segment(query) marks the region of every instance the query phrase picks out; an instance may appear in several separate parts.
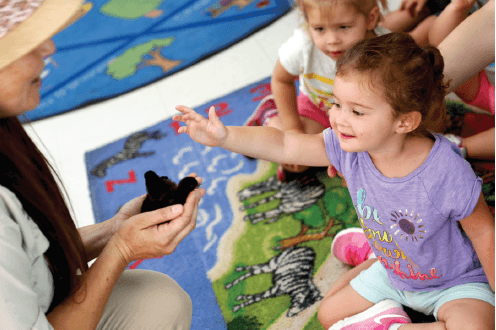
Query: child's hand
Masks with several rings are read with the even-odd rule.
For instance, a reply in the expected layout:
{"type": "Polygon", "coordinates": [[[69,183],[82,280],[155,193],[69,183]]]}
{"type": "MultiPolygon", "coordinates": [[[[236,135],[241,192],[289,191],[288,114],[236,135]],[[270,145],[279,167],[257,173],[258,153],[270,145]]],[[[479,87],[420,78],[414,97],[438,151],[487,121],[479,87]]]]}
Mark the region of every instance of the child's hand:
{"type": "Polygon", "coordinates": [[[184,114],[182,115],[177,115],[173,117],[173,121],[179,121],[183,122],[188,126],[183,126],[178,129],[178,133],[186,133],[196,142],[213,147],[222,145],[227,137],[227,130],[216,114],[214,105],[209,110],[209,119],[207,119],[193,110],[183,105],[179,105],[174,108],[184,114]]]}
{"type": "Polygon", "coordinates": [[[411,17],[417,17],[424,7],[427,1],[428,0],[403,0],[400,6],[400,10],[407,10],[409,13],[411,17]]]}
{"type": "Polygon", "coordinates": [[[462,11],[466,11],[470,10],[473,6],[475,4],[476,0],[452,0],[450,4],[449,5],[453,10],[462,11]]]}

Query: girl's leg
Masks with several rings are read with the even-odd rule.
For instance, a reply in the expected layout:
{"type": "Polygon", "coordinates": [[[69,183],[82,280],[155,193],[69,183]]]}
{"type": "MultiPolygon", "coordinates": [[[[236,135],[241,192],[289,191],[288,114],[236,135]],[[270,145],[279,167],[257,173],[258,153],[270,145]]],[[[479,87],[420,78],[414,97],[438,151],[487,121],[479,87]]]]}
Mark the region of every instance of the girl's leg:
{"type": "Polygon", "coordinates": [[[327,329],[335,323],[346,317],[359,313],[374,305],[373,303],[360,296],[349,284],[351,280],[357,276],[362,271],[370,267],[378,259],[370,259],[351,269],[336,280],[336,281],[326,293],[320,305],[318,313],[318,318],[323,327],[327,329]],[[352,305],[351,309],[347,309],[344,305],[352,305]],[[356,297],[357,302],[351,300],[356,297]],[[352,308],[358,307],[356,311],[352,308]],[[347,294],[351,294],[351,296],[347,296],[347,294]]]}
{"type": "Polygon", "coordinates": [[[475,329],[486,330],[495,329],[495,313],[494,306],[484,301],[476,299],[456,299],[458,300],[453,300],[446,303],[441,306],[438,313],[438,317],[440,321],[445,323],[446,329],[454,330],[461,329],[459,330],[475,329]]]}
{"type": "Polygon", "coordinates": [[[319,321],[324,328],[327,329],[339,321],[362,312],[375,305],[363,297],[352,288],[349,284],[332,296],[326,296],[319,306],[318,317],[319,321]]]}
{"type": "Polygon", "coordinates": [[[441,307],[438,312],[439,322],[420,324],[407,324],[403,325],[398,329],[403,330],[447,330],[491,330],[495,329],[495,318],[494,307],[490,304],[481,300],[473,299],[459,299],[448,302],[441,307]]]}
{"type": "Polygon", "coordinates": [[[98,326],[97,330],[129,330],[133,329],[154,330],[183,330],[190,329],[192,314],[192,303],[189,296],[173,279],[166,275],[158,272],[146,270],[127,270],[120,277],[113,290],[98,326]]]}

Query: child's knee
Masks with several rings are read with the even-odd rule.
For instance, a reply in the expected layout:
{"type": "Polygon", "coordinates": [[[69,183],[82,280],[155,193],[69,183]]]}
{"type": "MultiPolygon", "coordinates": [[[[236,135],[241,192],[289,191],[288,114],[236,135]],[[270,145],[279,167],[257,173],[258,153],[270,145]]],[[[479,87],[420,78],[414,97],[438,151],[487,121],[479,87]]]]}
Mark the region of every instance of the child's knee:
{"type": "Polygon", "coordinates": [[[331,296],[324,299],[321,303],[318,310],[318,319],[322,326],[327,329],[331,326],[342,319],[335,313],[339,307],[335,304],[337,303],[335,296],[331,296]]]}
{"type": "Polygon", "coordinates": [[[474,330],[478,329],[483,330],[495,329],[495,317],[494,306],[486,302],[475,299],[458,299],[445,303],[439,310],[438,316],[439,320],[444,322],[447,330],[474,330]]]}

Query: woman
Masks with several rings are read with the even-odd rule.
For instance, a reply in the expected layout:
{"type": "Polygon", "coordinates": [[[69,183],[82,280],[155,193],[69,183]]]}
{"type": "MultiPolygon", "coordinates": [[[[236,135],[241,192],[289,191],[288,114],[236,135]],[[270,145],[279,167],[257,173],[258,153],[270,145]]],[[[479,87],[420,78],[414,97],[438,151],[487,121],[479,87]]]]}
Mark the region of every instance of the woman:
{"type": "Polygon", "coordinates": [[[113,218],[101,223],[77,229],[48,163],[28,136],[17,118],[20,114],[37,107],[40,100],[41,73],[44,67],[44,58],[55,52],[55,46],[50,37],[64,26],[81,5],[81,0],[5,0],[0,5],[0,251],[0,329],[190,329],[192,305],[189,297],[173,279],[161,273],[141,270],[126,271],[127,265],[134,260],[158,257],[172,253],[176,247],[195,226],[199,201],[205,192],[202,188],[190,193],[185,205],[175,205],[155,211],[139,214],[144,195],[126,203],[113,218]],[[96,261],[88,269],[87,262],[97,257],[96,261]]]}

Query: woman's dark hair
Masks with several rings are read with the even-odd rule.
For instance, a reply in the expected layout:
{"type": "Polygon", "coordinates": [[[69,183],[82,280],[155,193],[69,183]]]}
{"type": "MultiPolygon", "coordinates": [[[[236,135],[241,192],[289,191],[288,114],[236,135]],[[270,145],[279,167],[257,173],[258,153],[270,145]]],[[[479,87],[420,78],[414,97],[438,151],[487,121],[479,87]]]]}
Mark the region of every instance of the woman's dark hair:
{"type": "Polygon", "coordinates": [[[52,169],[48,162],[27,134],[19,120],[15,117],[0,118],[0,165],[1,171],[0,184],[13,192],[21,202],[24,209],[37,225],[49,241],[50,245],[45,254],[51,265],[54,281],[55,292],[49,311],[81,286],[83,277],[77,275],[79,270],[83,275],[87,269],[87,259],[81,239],[61,191],[51,171],[52,169]]]}
{"type": "MultiPolygon", "coordinates": [[[[443,81],[444,60],[437,48],[431,46],[423,48],[417,45],[412,37],[406,33],[390,33],[385,35],[363,40],[352,47],[338,60],[336,76],[346,77],[358,73],[367,73],[369,78],[367,81],[371,90],[379,90],[394,110],[393,117],[414,111],[418,111],[422,116],[423,120],[435,110],[442,106],[449,84],[443,81]]],[[[425,128],[421,123],[421,128],[425,128]]]]}

